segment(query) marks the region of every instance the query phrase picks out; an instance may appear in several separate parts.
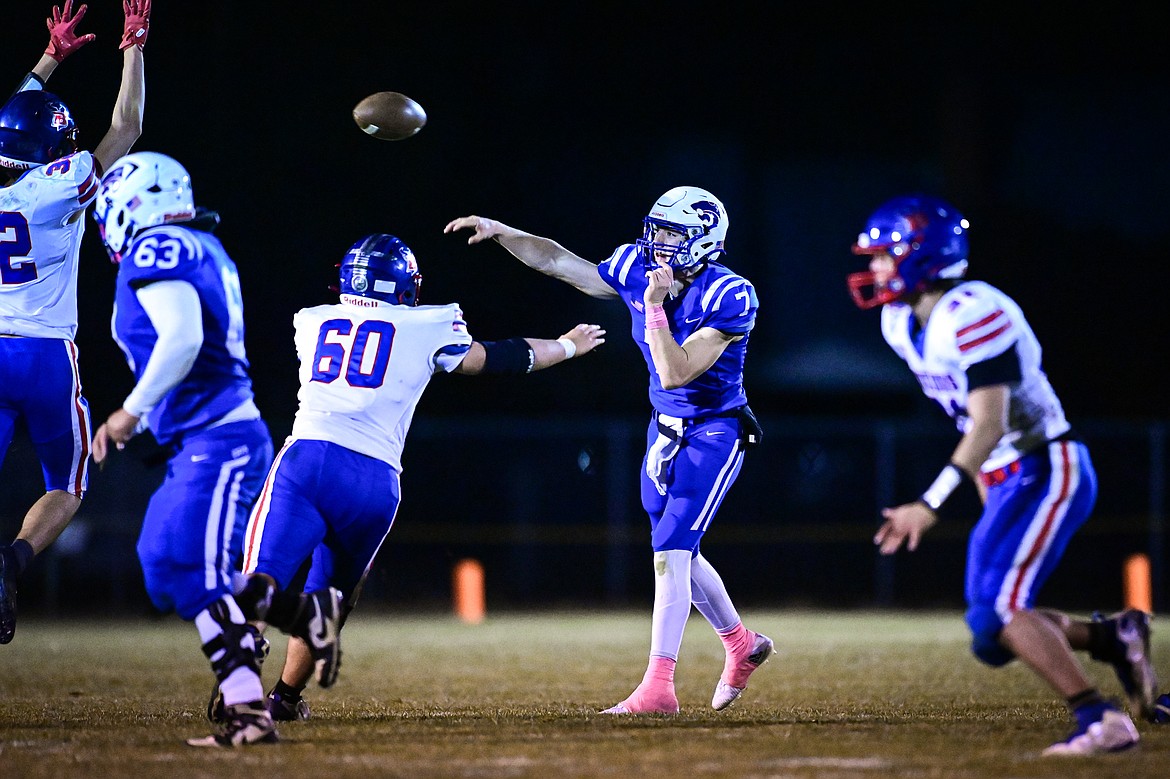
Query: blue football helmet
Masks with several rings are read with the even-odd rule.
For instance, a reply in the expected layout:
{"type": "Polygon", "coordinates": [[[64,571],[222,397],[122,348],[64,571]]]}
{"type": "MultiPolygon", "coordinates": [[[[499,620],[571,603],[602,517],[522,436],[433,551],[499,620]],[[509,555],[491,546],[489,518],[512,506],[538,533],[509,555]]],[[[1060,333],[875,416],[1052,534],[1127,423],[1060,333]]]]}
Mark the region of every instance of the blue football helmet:
{"type": "Polygon", "coordinates": [[[372,234],[354,243],[347,252],[340,266],[340,293],[376,299],[393,304],[413,306],[418,304],[422,279],[416,258],[411,250],[397,237],[387,234],[372,234]]]}
{"type": "Polygon", "coordinates": [[[67,107],[58,97],[42,90],[28,90],[15,94],[0,110],[0,167],[21,171],[40,166],[77,151],[77,128],[67,107]]]}
{"type": "Polygon", "coordinates": [[[860,308],[867,309],[895,301],[906,295],[924,290],[935,280],[961,278],[967,269],[969,223],[952,205],[935,197],[920,195],[898,196],[882,205],[868,218],[865,228],[851,248],[854,254],[865,255],[888,254],[896,264],[894,275],[879,283],[871,271],[850,274],[847,279],[852,298],[860,308]],[[865,296],[865,288],[873,288],[872,296],[865,296]]]}
{"type": "Polygon", "coordinates": [[[655,268],[654,253],[659,252],[669,254],[667,262],[675,271],[685,271],[706,262],[715,260],[725,254],[724,245],[728,227],[727,213],[721,202],[706,190],[693,187],[676,187],[661,195],[645,219],[643,237],[636,242],[641,251],[643,263],[649,269],[655,268]],[[660,227],[683,234],[682,243],[674,245],[654,241],[655,233],[660,227]]]}

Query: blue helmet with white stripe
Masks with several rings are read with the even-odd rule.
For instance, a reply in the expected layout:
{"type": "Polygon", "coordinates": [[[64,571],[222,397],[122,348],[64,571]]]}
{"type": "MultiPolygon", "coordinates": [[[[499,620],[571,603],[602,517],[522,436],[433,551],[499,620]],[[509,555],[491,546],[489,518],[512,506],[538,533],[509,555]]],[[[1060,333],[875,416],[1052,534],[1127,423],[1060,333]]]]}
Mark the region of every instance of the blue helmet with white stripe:
{"type": "Polygon", "coordinates": [[[340,293],[375,299],[393,304],[413,306],[418,304],[422,278],[417,261],[412,251],[397,237],[387,234],[372,234],[354,243],[347,252],[340,266],[340,293]]]}
{"type": "Polygon", "coordinates": [[[868,255],[886,254],[894,261],[896,268],[894,274],[878,283],[874,273],[868,271],[850,274],[847,280],[853,299],[859,307],[866,309],[894,301],[914,292],[921,291],[938,279],[961,278],[967,269],[969,223],[952,204],[935,197],[922,195],[907,195],[894,198],[881,205],[873,212],[852,248],[853,254],[868,255]],[[871,287],[874,293],[867,297],[864,290],[871,287]]]}
{"type": "Polygon", "coordinates": [[[725,254],[724,244],[728,227],[728,216],[723,204],[709,192],[700,188],[683,186],[674,188],[663,194],[656,202],[645,219],[643,237],[636,242],[642,253],[642,260],[649,269],[655,267],[655,253],[663,254],[668,264],[677,271],[690,269],[706,262],[715,260],[725,254]],[[674,244],[658,240],[657,232],[663,229],[682,234],[681,242],[674,244]]]}

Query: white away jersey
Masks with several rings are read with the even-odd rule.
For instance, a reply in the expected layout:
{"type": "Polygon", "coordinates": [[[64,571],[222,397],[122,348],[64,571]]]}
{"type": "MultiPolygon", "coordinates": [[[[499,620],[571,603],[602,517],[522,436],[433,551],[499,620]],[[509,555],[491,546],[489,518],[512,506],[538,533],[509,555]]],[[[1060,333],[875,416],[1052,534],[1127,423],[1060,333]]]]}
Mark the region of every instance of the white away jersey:
{"type": "Polygon", "coordinates": [[[1018,305],[1000,290],[980,281],[965,281],[945,293],[931,313],[923,333],[919,331],[910,306],[896,302],[883,307],[881,323],[884,338],[914,373],[926,395],[939,403],[955,421],[960,431],[966,433],[971,423],[967,415],[968,371],[974,366],[1014,350],[1019,363],[1020,381],[1009,383],[1008,430],[981,469],[989,472],[1012,462],[1022,454],[1070,430],[1059,401],[1041,367],[1041,347],[1018,305]]]}
{"type": "Polygon", "coordinates": [[[290,438],[328,441],[385,462],[401,473],[401,452],[416,406],[431,377],[439,371],[451,372],[462,362],[472,342],[458,305],[408,307],[345,294],[341,303],[303,309],[294,316],[295,341],[300,364],[299,406],[290,438]]]}
{"type": "Polygon", "coordinates": [[[22,336],[73,339],[77,325],[77,270],[85,218],[72,218],[94,201],[98,187],[94,158],[90,152],[82,151],[27,171],[13,184],[0,190],[0,333],[22,336]]]}

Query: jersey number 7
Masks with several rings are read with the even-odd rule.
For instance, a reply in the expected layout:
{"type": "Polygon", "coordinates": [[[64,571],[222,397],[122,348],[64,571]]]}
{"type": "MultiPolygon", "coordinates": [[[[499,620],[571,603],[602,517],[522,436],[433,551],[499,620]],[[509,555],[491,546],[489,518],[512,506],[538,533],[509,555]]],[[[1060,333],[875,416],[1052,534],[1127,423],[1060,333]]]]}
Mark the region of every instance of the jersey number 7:
{"type": "Polygon", "coordinates": [[[331,383],[343,375],[349,386],[360,388],[377,388],[383,384],[393,344],[395,329],[392,323],[378,320],[363,321],[354,331],[354,323],[347,319],[333,319],[322,323],[313,360],[312,381],[331,383]]]}

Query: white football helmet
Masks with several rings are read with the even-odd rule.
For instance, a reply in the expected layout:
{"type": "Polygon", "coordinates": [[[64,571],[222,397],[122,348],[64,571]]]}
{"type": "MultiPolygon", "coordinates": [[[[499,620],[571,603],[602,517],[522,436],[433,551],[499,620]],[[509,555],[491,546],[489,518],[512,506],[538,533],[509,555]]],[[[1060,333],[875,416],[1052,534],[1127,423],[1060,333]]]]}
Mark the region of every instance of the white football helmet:
{"type": "Polygon", "coordinates": [[[670,254],[668,262],[676,270],[686,270],[705,262],[717,259],[725,253],[724,242],[728,227],[728,216],[722,203],[708,191],[695,187],[672,188],[659,198],[644,221],[644,235],[636,243],[642,250],[643,261],[649,269],[655,267],[653,256],[656,251],[670,254]],[[684,234],[684,240],[677,246],[654,241],[654,233],[661,227],[684,234]]]}
{"type": "Polygon", "coordinates": [[[189,174],[183,166],[171,157],[155,152],[136,152],[120,158],[102,178],[95,204],[94,218],[107,251],[114,262],[120,262],[132,239],[141,231],[155,225],[193,219],[196,213],[189,174]]]}

